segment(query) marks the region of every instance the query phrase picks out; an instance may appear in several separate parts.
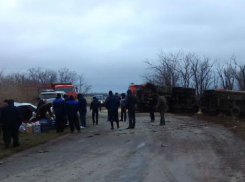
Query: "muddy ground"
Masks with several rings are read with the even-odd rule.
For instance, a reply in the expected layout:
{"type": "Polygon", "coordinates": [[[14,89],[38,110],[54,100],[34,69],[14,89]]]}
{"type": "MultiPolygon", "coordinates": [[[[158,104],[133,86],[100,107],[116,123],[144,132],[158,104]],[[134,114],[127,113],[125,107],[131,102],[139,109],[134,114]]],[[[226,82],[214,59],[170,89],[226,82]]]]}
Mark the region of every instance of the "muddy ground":
{"type": "Polygon", "coordinates": [[[223,125],[205,121],[199,118],[170,114],[166,114],[166,126],[159,126],[159,115],[156,113],[156,121],[151,124],[148,114],[136,114],[136,128],[133,130],[124,129],[129,125],[125,122],[120,123],[122,130],[115,130],[111,132],[109,122],[106,121],[106,114],[102,112],[98,127],[89,123],[87,128],[82,130],[82,133],[69,134],[61,137],[50,142],[17,154],[1,161],[0,168],[0,181],[5,182],[31,182],[35,181],[40,182],[53,181],[66,182],[74,181],[85,182],[163,182],[245,182],[245,141],[243,140],[223,125]]]}

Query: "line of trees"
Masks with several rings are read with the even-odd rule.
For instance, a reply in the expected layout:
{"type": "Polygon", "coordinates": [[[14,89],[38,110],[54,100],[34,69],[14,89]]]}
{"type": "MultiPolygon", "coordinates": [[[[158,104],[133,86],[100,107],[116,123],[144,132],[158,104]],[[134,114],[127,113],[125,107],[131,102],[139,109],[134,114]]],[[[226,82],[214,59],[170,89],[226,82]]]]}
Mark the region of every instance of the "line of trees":
{"type": "Polygon", "coordinates": [[[12,98],[20,102],[30,102],[34,103],[35,101],[27,96],[24,88],[27,86],[33,86],[41,84],[49,84],[55,82],[70,82],[77,87],[78,92],[83,93],[87,93],[91,90],[92,86],[86,83],[83,74],[78,74],[77,72],[64,68],[58,70],[54,70],[39,68],[31,68],[26,71],[27,72],[19,73],[14,73],[6,75],[4,74],[4,70],[3,68],[0,72],[0,99],[2,100],[10,98],[12,98]]]}
{"type": "Polygon", "coordinates": [[[222,88],[232,90],[238,90],[245,91],[245,63],[238,63],[235,56],[233,56],[227,61],[221,61],[213,60],[205,56],[201,57],[193,53],[186,54],[182,52],[172,53],[166,53],[160,50],[159,57],[157,62],[146,60],[145,63],[149,72],[142,76],[146,82],[151,82],[155,84],[161,86],[178,87],[191,87],[196,89],[197,97],[198,97],[202,94],[204,90],[209,89],[222,88]]]}

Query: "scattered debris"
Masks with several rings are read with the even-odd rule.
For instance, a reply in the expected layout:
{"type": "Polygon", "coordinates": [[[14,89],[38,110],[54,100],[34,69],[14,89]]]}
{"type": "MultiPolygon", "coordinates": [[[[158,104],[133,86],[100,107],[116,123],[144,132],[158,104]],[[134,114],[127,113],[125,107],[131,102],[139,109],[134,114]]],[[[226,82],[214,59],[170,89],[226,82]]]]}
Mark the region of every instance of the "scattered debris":
{"type": "Polygon", "coordinates": [[[95,133],[94,135],[101,135],[99,133],[95,133]]]}
{"type": "Polygon", "coordinates": [[[4,163],[0,161],[0,165],[2,165],[4,163]]]}
{"type": "Polygon", "coordinates": [[[170,145],[165,144],[161,144],[161,147],[168,147],[170,145]]]}
{"type": "Polygon", "coordinates": [[[87,136],[87,138],[90,138],[94,136],[89,135],[91,136],[87,136]]]}
{"type": "Polygon", "coordinates": [[[158,132],[156,130],[152,130],[152,132],[158,132]]]}
{"type": "Polygon", "coordinates": [[[38,153],[46,153],[50,151],[40,150],[39,149],[38,153]]]}

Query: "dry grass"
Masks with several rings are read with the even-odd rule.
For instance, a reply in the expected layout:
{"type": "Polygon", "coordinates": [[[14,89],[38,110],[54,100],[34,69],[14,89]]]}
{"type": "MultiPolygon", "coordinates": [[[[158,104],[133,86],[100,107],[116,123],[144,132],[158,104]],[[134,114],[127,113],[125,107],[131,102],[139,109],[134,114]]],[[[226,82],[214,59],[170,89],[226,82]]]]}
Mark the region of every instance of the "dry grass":
{"type": "Polygon", "coordinates": [[[5,149],[4,147],[4,143],[1,137],[0,142],[0,159],[11,155],[15,153],[19,152],[32,147],[45,143],[50,140],[58,137],[64,135],[70,131],[68,126],[63,134],[58,134],[57,135],[56,130],[51,130],[47,133],[20,133],[20,137],[19,135],[20,141],[20,146],[15,148],[13,147],[8,148],[10,149],[5,149]]]}

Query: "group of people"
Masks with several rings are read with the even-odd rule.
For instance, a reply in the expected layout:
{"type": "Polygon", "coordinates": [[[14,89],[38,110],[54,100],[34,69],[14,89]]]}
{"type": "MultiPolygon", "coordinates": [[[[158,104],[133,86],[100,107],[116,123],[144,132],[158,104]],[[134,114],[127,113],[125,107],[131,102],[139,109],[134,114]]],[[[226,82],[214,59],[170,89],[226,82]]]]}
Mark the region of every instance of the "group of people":
{"type": "Polygon", "coordinates": [[[49,114],[51,118],[53,115],[51,111],[51,107],[53,106],[53,109],[55,117],[55,121],[56,129],[57,133],[64,132],[65,127],[67,122],[69,121],[69,124],[71,133],[75,132],[75,128],[79,133],[81,128],[85,128],[86,126],[86,122],[87,102],[86,100],[81,93],[77,95],[77,100],[72,96],[64,96],[64,99],[61,98],[61,94],[58,93],[57,96],[53,102],[54,103],[50,103],[46,104],[40,99],[37,105],[37,120],[41,119],[46,118],[46,113],[50,113],[49,114]],[[78,111],[80,115],[81,124],[80,126],[78,115],[77,116],[78,111]]]}
{"type": "MultiPolygon", "coordinates": [[[[115,129],[114,128],[113,122],[116,122],[117,126],[117,128],[119,128],[118,109],[120,105],[121,107],[121,120],[119,121],[126,121],[126,110],[128,110],[129,124],[127,128],[128,129],[134,129],[136,121],[135,120],[135,113],[136,107],[135,109],[136,103],[136,97],[132,94],[131,90],[127,90],[127,96],[123,93],[120,98],[117,93],[114,96],[112,91],[109,91],[109,95],[106,100],[105,102],[105,106],[108,111],[108,119],[111,123],[111,129],[115,129]]],[[[165,125],[165,117],[164,115],[167,103],[167,101],[163,94],[161,90],[159,90],[158,93],[158,97],[156,97],[156,94],[149,94],[148,99],[149,110],[151,121],[152,122],[154,122],[155,118],[154,114],[155,110],[158,110],[160,114],[160,125],[165,125]]]]}
{"type": "MultiPolygon", "coordinates": [[[[81,129],[86,127],[87,102],[81,93],[77,95],[77,100],[72,96],[64,96],[65,99],[61,98],[61,94],[58,93],[53,103],[46,104],[41,98],[37,105],[36,120],[46,119],[46,114],[49,113],[50,117],[54,117],[51,111],[52,106],[54,112],[56,129],[57,133],[64,132],[65,127],[67,122],[69,122],[70,130],[73,134],[76,128],[79,133],[81,129]],[[78,115],[78,111],[80,115],[81,124],[80,126],[78,115]]],[[[106,99],[105,103],[105,107],[108,111],[108,121],[110,121],[112,131],[114,128],[114,122],[116,122],[117,129],[119,129],[119,119],[118,110],[121,106],[121,121],[126,121],[127,117],[126,110],[128,110],[128,114],[129,124],[127,129],[134,129],[136,124],[135,115],[136,97],[132,94],[131,90],[127,90],[127,98],[125,93],[121,94],[120,98],[116,92],[115,96],[112,91],[109,91],[109,95],[106,99]]],[[[15,147],[19,146],[19,137],[18,133],[19,127],[22,123],[18,109],[14,105],[14,100],[10,99],[11,100],[4,100],[4,104],[1,108],[0,117],[0,124],[2,127],[3,134],[3,138],[5,143],[5,148],[8,148],[11,143],[11,138],[13,138],[13,146],[15,147]]],[[[161,117],[160,121],[160,125],[165,125],[165,120],[164,116],[166,105],[166,99],[160,91],[157,100],[153,97],[149,96],[148,101],[151,120],[153,122],[155,118],[154,115],[154,110],[158,109],[161,117]]],[[[93,125],[98,125],[98,115],[99,109],[101,112],[101,105],[97,98],[94,96],[90,106],[90,110],[92,111],[92,117],[93,125]]]]}

